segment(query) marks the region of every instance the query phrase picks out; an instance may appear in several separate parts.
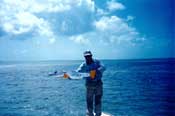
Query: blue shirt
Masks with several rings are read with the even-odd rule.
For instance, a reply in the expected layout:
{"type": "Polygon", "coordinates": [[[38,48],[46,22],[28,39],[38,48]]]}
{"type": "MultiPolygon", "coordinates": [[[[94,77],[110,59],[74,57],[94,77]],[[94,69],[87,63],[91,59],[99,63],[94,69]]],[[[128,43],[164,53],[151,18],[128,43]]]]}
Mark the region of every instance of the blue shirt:
{"type": "Polygon", "coordinates": [[[88,65],[87,66],[86,62],[83,62],[76,71],[78,72],[85,73],[90,73],[91,70],[96,70],[96,74],[94,79],[90,79],[92,78],[90,76],[85,78],[86,80],[86,84],[91,83],[93,83],[101,80],[103,72],[105,71],[105,67],[100,63],[100,61],[94,59],[92,63],[88,65]]]}

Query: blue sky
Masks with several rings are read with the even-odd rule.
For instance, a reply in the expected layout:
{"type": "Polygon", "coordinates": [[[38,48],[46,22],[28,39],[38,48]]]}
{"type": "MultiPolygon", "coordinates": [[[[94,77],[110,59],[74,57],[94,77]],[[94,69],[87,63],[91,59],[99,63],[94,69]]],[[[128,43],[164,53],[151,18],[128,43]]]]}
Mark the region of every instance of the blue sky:
{"type": "Polygon", "coordinates": [[[159,58],[174,57],[173,44],[174,46],[173,26],[173,0],[99,0],[27,0],[3,0],[0,4],[0,60],[52,60],[83,59],[82,52],[88,49],[91,50],[96,58],[103,59],[122,59],[145,58],[159,58]]]}

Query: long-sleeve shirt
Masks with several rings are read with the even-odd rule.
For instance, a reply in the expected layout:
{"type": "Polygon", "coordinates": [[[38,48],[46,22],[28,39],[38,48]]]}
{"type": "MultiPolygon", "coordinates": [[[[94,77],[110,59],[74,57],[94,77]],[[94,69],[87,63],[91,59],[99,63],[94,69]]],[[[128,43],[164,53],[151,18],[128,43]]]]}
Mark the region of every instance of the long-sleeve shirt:
{"type": "Polygon", "coordinates": [[[90,76],[85,78],[86,80],[86,85],[89,85],[96,82],[101,81],[102,75],[106,68],[105,69],[104,65],[101,64],[99,60],[95,60],[95,59],[92,61],[94,62],[88,65],[87,66],[86,62],[84,62],[80,65],[76,71],[78,72],[85,73],[90,73],[91,70],[96,70],[96,74],[94,80],[93,78],[92,80],[90,76]]]}

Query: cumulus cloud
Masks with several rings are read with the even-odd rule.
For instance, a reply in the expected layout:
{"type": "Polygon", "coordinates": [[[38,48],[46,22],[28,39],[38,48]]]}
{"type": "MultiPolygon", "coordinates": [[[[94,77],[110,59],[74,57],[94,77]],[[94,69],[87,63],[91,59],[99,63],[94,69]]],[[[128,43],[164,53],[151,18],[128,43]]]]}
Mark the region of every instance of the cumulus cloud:
{"type": "Polygon", "coordinates": [[[134,17],[129,15],[128,17],[127,15],[127,21],[131,21],[134,20],[134,17]]]}
{"type": "Polygon", "coordinates": [[[79,35],[81,37],[81,41],[85,40],[83,43],[91,43],[91,44],[96,43],[107,46],[108,45],[113,45],[127,43],[131,45],[135,45],[135,43],[137,43],[145,41],[145,37],[141,37],[140,33],[133,27],[128,24],[128,20],[129,21],[135,20],[133,16],[127,16],[127,18],[125,19],[123,19],[115,15],[110,15],[110,12],[116,10],[121,10],[125,9],[125,6],[122,4],[113,0],[107,2],[107,6],[106,6],[109,11],[109,12],[104,9],[98,8],[96,8],[96,14],[98,17],[97,19],[93,20],[92,25],[93,23],[93,30],[87,33],[85,33],[74,36],[76,39],[70,39],[77,43],[81,43],[83,42],[77,42],[77,40],[80,40],[79,35]],[[78,37],[79,39],[77,39],[78,37]]]}
{"type": "Polygon", "coordinates": [[[3,20],[4,23],[2,24],[4,28],[5,31],[11,33],[15,34],[19,34],[27,32],[31,30],[35,27],[39,27],[39,25],[43,25],[41,24],[45,22],[43,20],[38,18],[34,15],[28,12],[21,12],[17,14],[15,14],[13,19],[9,19],[9,20],[4,18],[4,22],[3,20]]]}
{"type": "Polygon", "coordinates": [[[104,9],[98,8],[96,10],[97,14],[95,15],[100,16],[109,15],[109,12],[105,11],[104,9]]]}
{"type": "Polygon", "coordinates": [[[107,7],[110,11],[121,10],[125,9],[125,6],[124,5],[120,3],[115,1],[116,0],[112,0],[107,2],[107,7]]]}
{"type": "Polygon", "coordinates": [[[89,9],[93,10],[93,7],[94,3],[90,0],[63,0],[65,1],[61,0],[41,0],[43,1],[35,0],[13,0],[15,1],[9,0],[3,0],[1,6],[7,10],[16,11],[28,11],[33,13],[48,12],[63,12],[71,9],[77,6],[86,5],[89,9]]]}
{"type": "Polygon", "coordinates": [[[123,41],[128,42],[133,42],[144,39],[140,39],[139,34],[135,28],[128,25],[126,21],[131,21],[135,18],[128,15],[127,19],[123,19],[117,16],[109,14],[111,11],[122,10],[126,7],[122,4],[113,0],[106,2],[106,8],[102,9],[96,7],[94,1],[90,0],[45,0],[41,1],[35,0],[14,0],[16,1],[10,0],[4,0],[1,4],[0,10],[1,24],[0,30],[5,33],[10,35],[14,35],[20,37],[25,34],[33,36],[37,36],[49,39],[49,43],[53,43],[61,36],[66,35],[64,39],[70,40],[76,43],[85,45],[89,45],[92,41],[96,43],[105,45],[112,44],[119,44],[123,42],[123,41]],[[108,12],[103,9],[108,9],[108,12]]]}
{"type": "Polygon", "coordinates": [[[89,40],[90,39],[87,39],[85,35],[79,35],[77,36],[71,36],[69,39],[79,44],[81,44],[86,45],[90,43],[89,40]]]}
{"type": "MultiPolygon", "coordinates": [[[[50,43],[54,43],[56,39],[55,34],[58,32],[54,32],[53,27],[54,29],[55,24],[51,24],[53,23],[48,16],[52,15],[56,16],[54,18],[58,15],[66,12],[71,11],[76,8],[83,7],[91,12],[95,11],[94,10],[94,4],[95,3],[90,0],[73,0],[75,1],[69,0],[45,0],[41,1],[33,0],[14,0],[16,1],[10,0],[4,0],[1,2],[0,9],[0,15],[1,19],[0,22],[1,26],[0,28],[5,32],[10,35],[21,36],[27,33],[31,33],[31,36],[34,35],[42,36],[49,39],[50,43]]],[[[63,17],[62,19],[58,19],[60,20],[60,24],[62,24],[62,31],[65,32],[69,25],[69,24],[61,22],[65,19],[63,17]]],[[[60,26],[58,25],[56,25],[56,26],[60,26]]]]}
{"type": "Polygon", "coordinates": [[[103,16],[98,20],[94,21],[94,30],[91,32],[85,34],[77,35],[79,36],[74,36],[74,39],[70,39],[78,43],[94,43],[98,42],[102,44],[103,45],[108,45],[115,44],[113,45],[124,43],[128,43],[133,45],[133,43],[144,41],[144,40],[137,31],[134,27],[130,27],[125,21],[120,18],[116,16],[103,16]],[[93,40],[95,39],[99,40],[97,41],[93,40]],[[88,40],[90,41],[87,41],[88,40]],[[91,42],[92,41],[94,42],[91,42]]]}
{"type": "Polygon", "coordinates": [[[120,18],[116,16],[113,16],[109,17],[105,16],[101,18],[100,19],[100,20],[95,21],[94,24],[97,30],[100,31],[104,32],[108,31],[114,33],[119,33],[123,34],[121,33],[131,32],[135,32],[135,29],[131,27],[130,28],[126,22],[125,22],[120,18]]]}

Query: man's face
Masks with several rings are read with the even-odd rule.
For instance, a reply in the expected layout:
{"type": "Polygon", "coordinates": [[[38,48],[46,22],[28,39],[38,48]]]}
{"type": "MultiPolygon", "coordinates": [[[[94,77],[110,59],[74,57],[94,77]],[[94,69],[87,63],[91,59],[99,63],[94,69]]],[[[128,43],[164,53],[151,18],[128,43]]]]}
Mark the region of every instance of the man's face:
{"type": "Polygon", "coordinates": [[[86,57],[85,55],[85,60],[88,62],[92,61],[92,55],[87,55],[86,57]]]}

